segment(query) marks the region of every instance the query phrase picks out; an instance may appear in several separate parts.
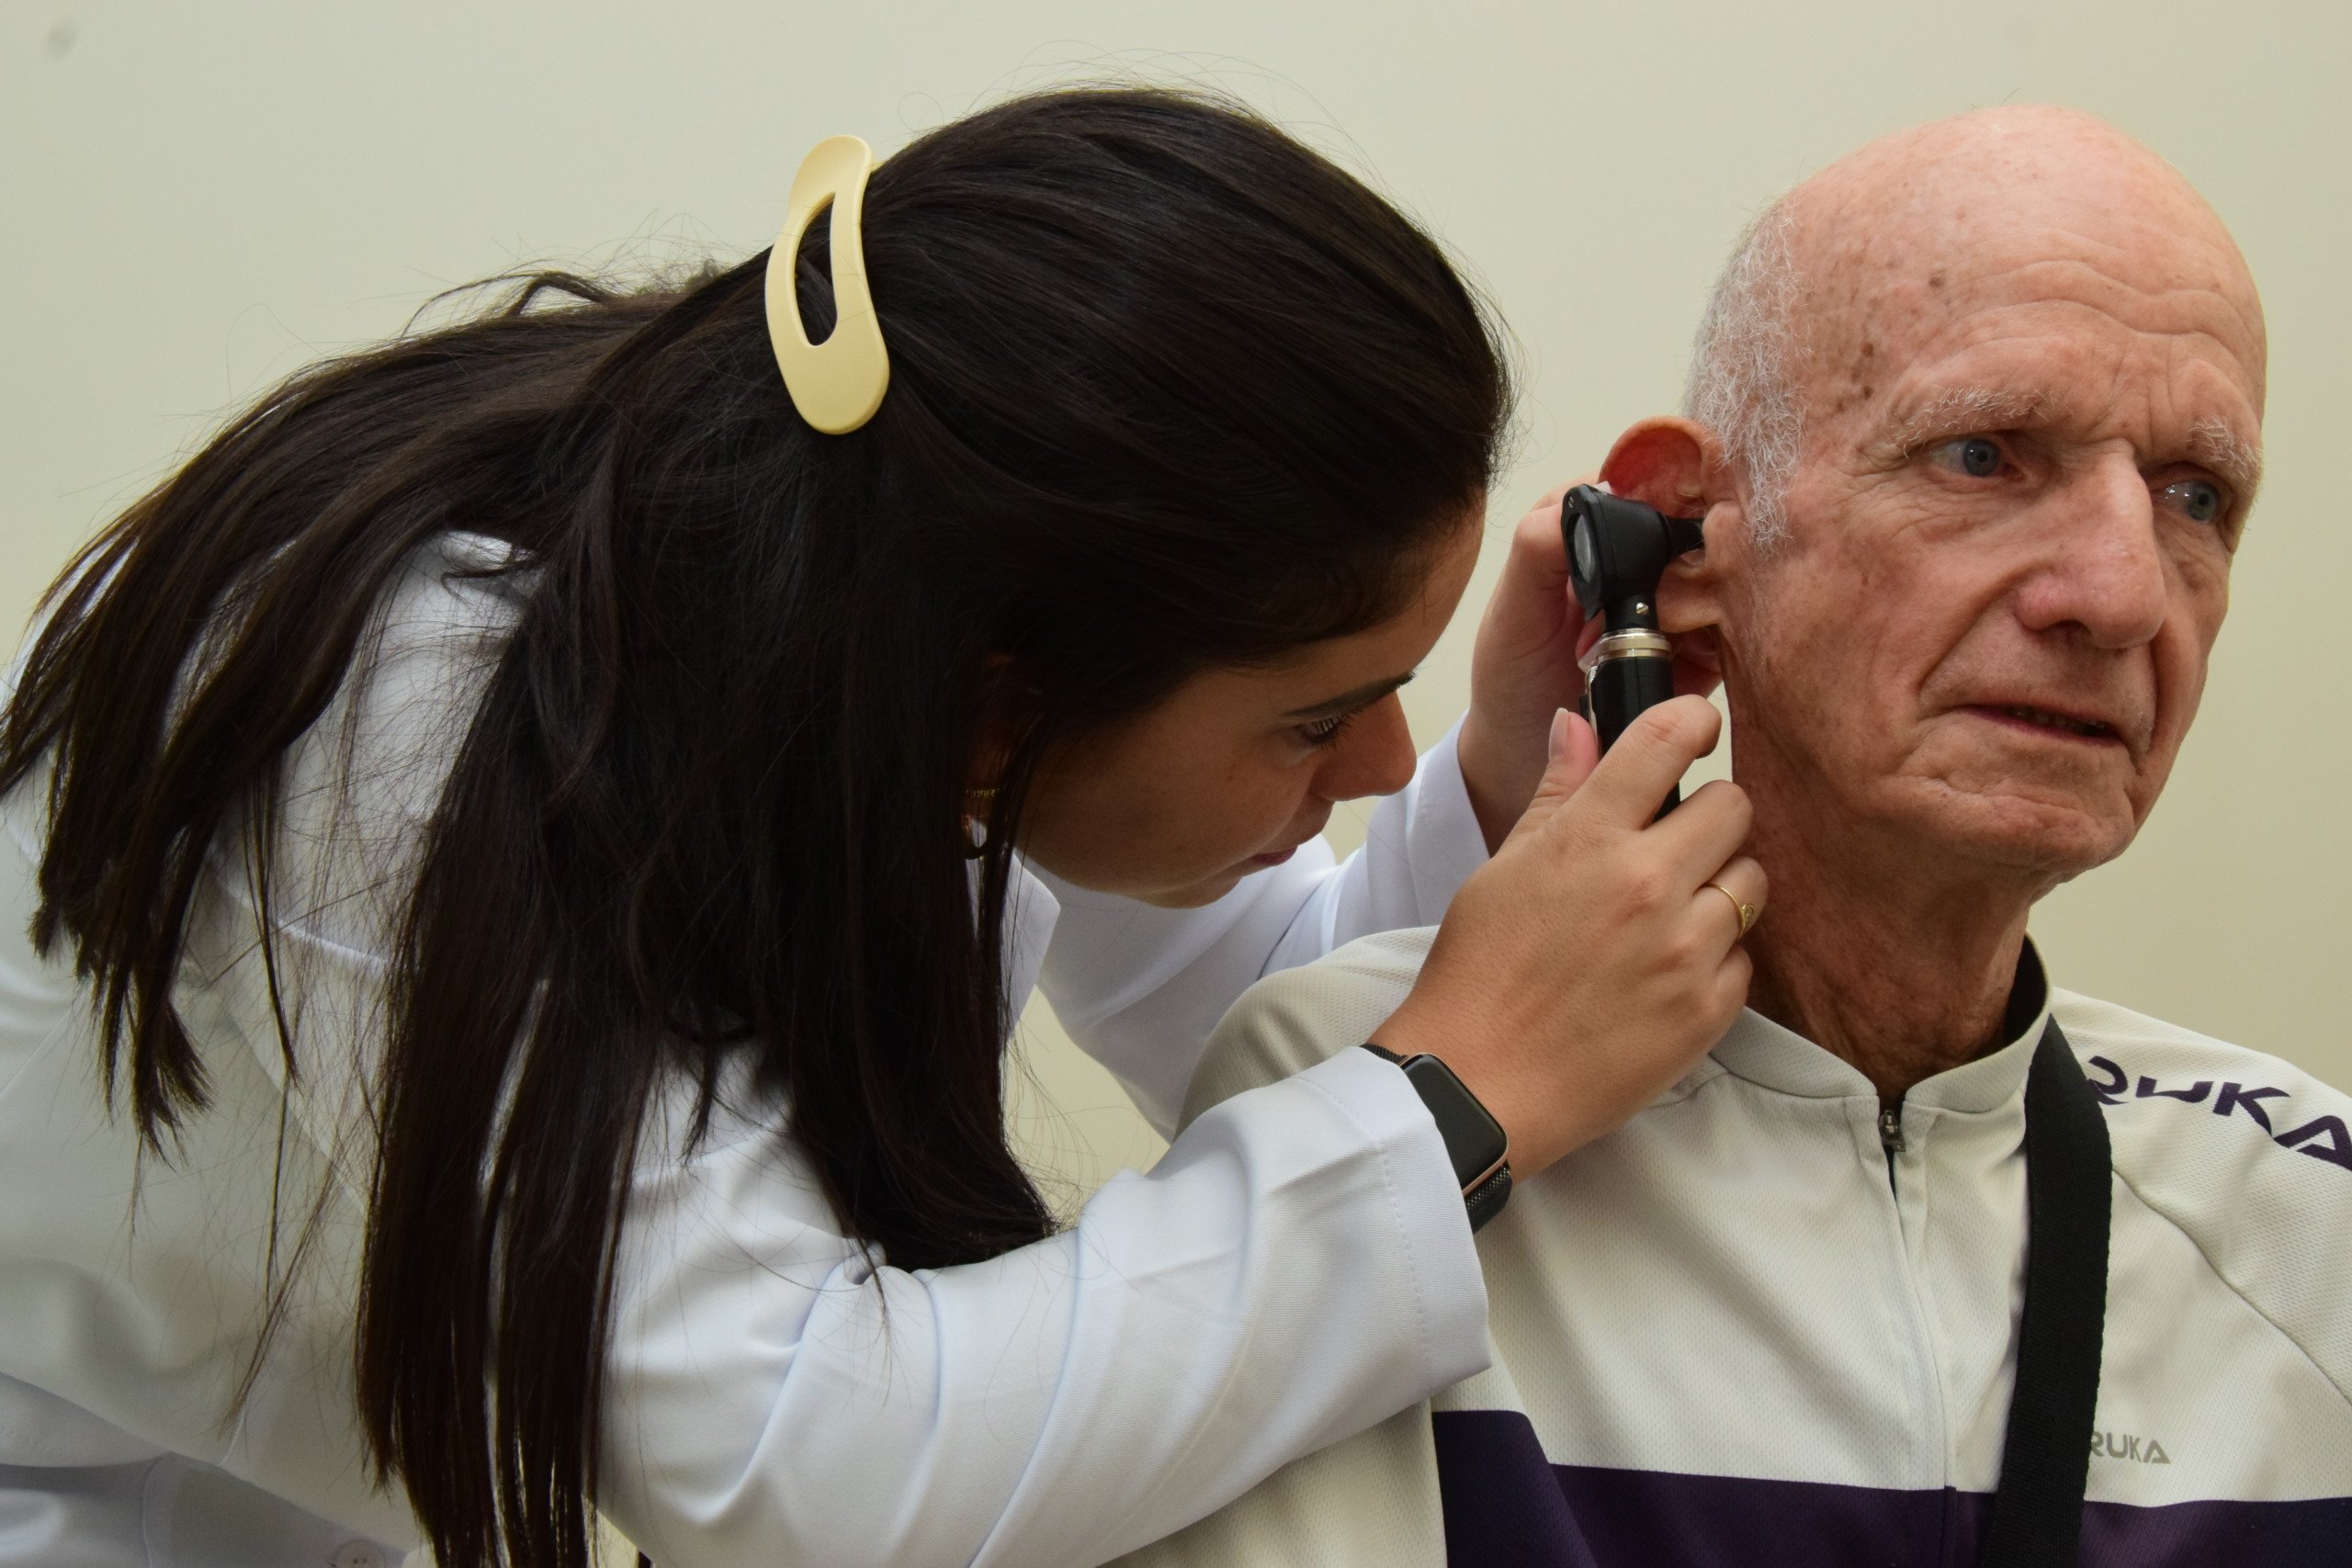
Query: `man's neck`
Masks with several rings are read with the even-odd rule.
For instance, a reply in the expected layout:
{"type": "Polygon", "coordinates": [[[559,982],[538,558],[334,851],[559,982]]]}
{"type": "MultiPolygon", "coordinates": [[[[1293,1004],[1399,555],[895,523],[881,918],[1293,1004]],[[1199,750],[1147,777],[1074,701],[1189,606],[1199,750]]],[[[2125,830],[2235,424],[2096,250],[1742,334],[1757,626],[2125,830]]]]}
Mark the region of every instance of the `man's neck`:
{"type": "Polygon", "coordinates": [[[2031,905],[2044,888],[1972,866],[1953,866],[1938,875],[1933,852],[1906,853],[1893,844],[1873,854],[1867,831],[1824,832],[1818,824],[1800,829],[1759,808],[1749,847],[1770,877],[1770,910],[1746,942],[1756,968],[1749,1006],[1846,1060],[1865,1074],[1890,1104],[1915,1084],[1997,1046],[2031,905]],[[1838,846],[1839,854],[1816,852],[1825,843],[1838,846]]]}

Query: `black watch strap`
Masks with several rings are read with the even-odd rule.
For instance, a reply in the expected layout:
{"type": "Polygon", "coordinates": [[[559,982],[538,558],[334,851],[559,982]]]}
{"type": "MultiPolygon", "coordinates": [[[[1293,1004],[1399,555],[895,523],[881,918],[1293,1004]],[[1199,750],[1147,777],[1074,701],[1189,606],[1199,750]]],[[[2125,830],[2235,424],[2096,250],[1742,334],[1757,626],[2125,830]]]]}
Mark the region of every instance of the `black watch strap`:
{"type": "Polygon", "coordinates": [[[1507,1137],[1496,1119],[1440,1058],[1424,1054],[1406,1058],[1367,1041],[1362,1047],[1399,1066],[1430,1111],[1444,1143],[1475,1233],[1502,1210],[1511,1189],[1507,1137]]]}
{"type": "Polygon", "coordinates": [[[1512,1190],[1512,1176],[1507,1161],[1483,1183],[1464,1196],[1471,1227],[1474,1234],[1502,1211],[1512,1190]]]}

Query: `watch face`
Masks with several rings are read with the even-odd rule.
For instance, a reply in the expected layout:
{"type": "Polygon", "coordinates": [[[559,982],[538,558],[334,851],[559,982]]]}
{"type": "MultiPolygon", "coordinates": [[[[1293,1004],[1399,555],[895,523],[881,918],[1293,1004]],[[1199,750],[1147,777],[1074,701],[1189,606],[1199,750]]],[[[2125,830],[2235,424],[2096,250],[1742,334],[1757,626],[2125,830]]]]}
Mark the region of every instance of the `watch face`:
{"type": "Polygon", "coordinates": [[[1507,1137],[1501,1126],[1451,1070],[1435,1057],[1424,1055],[1408,1059],[1404,1067],[1435,1122],[1459,1181],[1465,1188],[1483,1179],[1508,1156],[1507,1137]]]}

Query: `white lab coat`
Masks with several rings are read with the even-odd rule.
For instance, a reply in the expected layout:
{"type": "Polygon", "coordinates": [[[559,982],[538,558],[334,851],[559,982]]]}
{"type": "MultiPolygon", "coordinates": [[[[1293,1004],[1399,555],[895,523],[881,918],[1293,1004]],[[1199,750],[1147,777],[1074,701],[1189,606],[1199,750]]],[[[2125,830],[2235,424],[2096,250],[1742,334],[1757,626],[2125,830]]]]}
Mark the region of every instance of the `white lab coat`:
{"type": "MultiPolygon", "coordinates": [[[[741,1563],[1091,1565],[1213,1510],[1290,1460],[1425,1397],[1485,1365],[1485,1290],[1442,1143],[1400,1073],[1360,1052],[1228,1101],[1185,1131],[1154,1171],[1111,1180],[1067,1233],[986,1262],[934,1270],[873,1269],[843,1236],[770,1107],[728,1085],[709,1138],[682,1159],[684,1095],[664,1102],[636,1172],[622,1238],[600,1502],[664,1568],[741,1563]]],[[[521,590],[510,581],[449,577],[498,547],[458,535],[425,551],[387,602],[375,675],[340,697],[293,757],[276,902],[282,976],[296,999],[300,1074],[288,1084],[263,986],[252,891],[237,861],[218,856],[192,917],[177,1004],[205,1060],[213,1100],[157,1158],[103,1102],[86,992],[27,942],[41,824],[37,783],[0,805],[0,1562],[368,1566],[417,1543],[404,1501],[371,1486],[353,1409],[350,1337],[369,1133],[364,1098],[401,868],[521,590]],[[242,1414],[223,1418],[251,1356],[269,1280],[274,1190],[277,1267],[308,1228],[302,1268],[242,1414]]],[[[1365,849],[1339,866],[1319,840],[1204,909],[1163,912],[1021,876],[1010,917],[1015,998],[1038,979],[1074,1036],[1124,1080],[1157,1125],[1171,1126],[1201,1043],[1250,981],[1370,931],[1433,921],[1484,852],[1448,739],[1374,817],[1365,849]]]]}

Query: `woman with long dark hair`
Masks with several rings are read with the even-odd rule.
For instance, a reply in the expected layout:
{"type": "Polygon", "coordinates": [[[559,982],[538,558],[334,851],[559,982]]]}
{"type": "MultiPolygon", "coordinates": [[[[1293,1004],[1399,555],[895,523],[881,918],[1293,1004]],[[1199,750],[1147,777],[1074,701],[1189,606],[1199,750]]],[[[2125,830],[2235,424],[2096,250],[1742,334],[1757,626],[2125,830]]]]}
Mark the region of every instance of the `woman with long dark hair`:
{"type": "Polygon", "coordinates": [[[1484,1304],[1467,1203],[1498,1200],[1480,1104],[1522,1177],[1617,1122],[1705,1049],[1738,1007],[1747,973],[1707,880],[1760,902],[1737,792],[1711,785],[1655,828],[1650,811],[1713,731],[1693,705],[1660,709],[1594,773],[1589,734],[1555,713],[1577,690],[1556,529],[1523,528],[1482,638],[1473,712],[1416,770],[1395,695],[1461,596],[1509,400],[1491,328],[1430,241],[1357,182],[1246,113],[1182,95],[1106,89],[1028,97],[918,137],[768,258],[633,292],[542,276],[496,310],[306,370],[240,418],[69,568],[14,676],[0,770],[0,1562],[365,1562],[424,1540],[444,1565],[584,1563],[594,1504],[662,1563],[1092,1563],[1147,1541],[1482,1364],[1484,1304]],[[1441,1058],[1454,1082],[1362,1052],[1227,1103],[1060,1227],[1005,1140],[1004,1042],[1032,984],[1165,1127],[1210,1024],[1251,979],[1371,931],[1447,920],[1417,1002],[1375,1032],[1389,1051],[1441,1058]],[[1385,793],[1363,852],[1337,866],[1316,837],[1333,801],[1385,793]]]}

